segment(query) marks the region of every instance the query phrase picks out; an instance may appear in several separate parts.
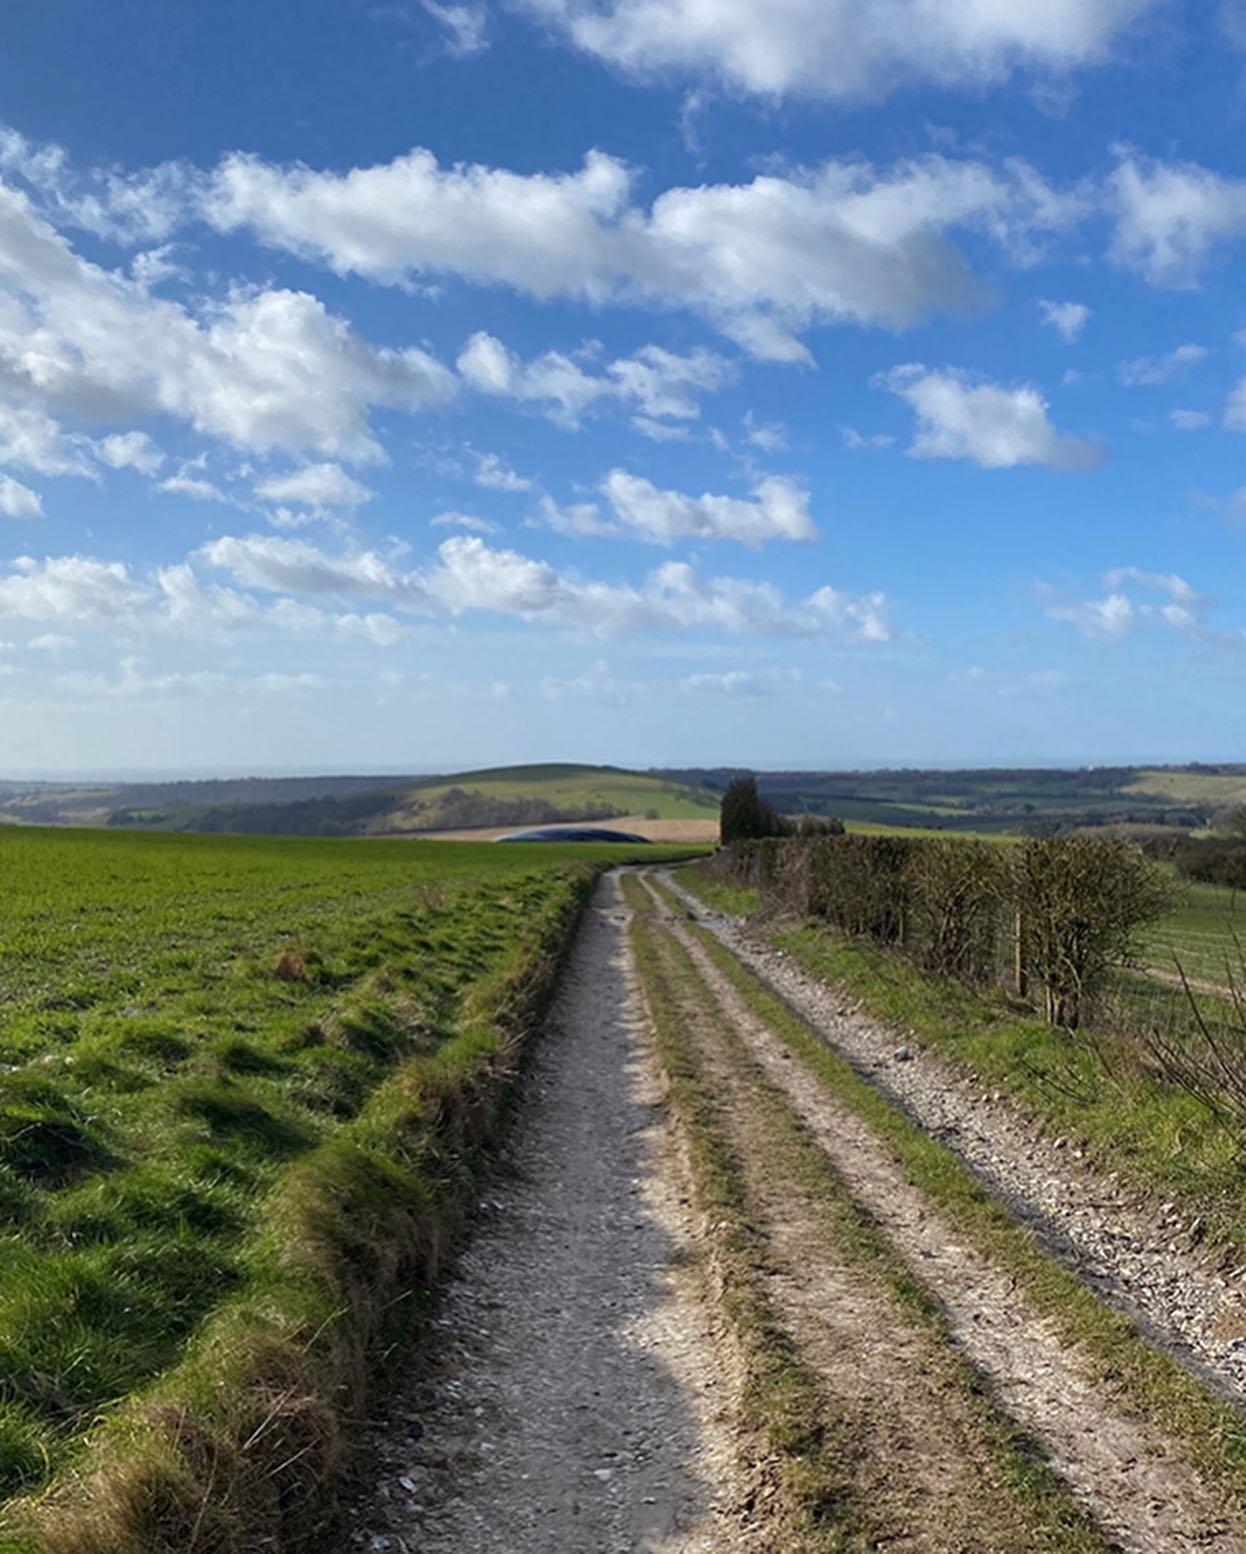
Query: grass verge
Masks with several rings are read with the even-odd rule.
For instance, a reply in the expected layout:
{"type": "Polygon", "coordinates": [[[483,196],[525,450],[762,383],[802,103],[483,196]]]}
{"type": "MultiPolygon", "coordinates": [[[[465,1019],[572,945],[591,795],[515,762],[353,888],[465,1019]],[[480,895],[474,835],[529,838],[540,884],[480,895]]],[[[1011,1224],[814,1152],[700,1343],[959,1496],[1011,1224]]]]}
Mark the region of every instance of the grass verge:
{"type": "Polygon", "coordinates": [[[1036,1244],[958,1158],[890,1104],[825,1043],[821,1036],[705,930],[691,925],[690,931],[746,1004],[824,1084],[857,1113],[889,1147],[908,1177],[978,1250],[1014,1274],[1025,1297],[1079,1355],[1092,1379],[1123,1392],[1130,1406],[1178,1444],[1239,1513],[1246,1509],[1246,1423],[1238,1412],[1218,1400],[1175,1360],[1142,1338],[1133,1323],[1098,1299],[1078,1278],[1036,1244]]]}
{"type": "MultiPolygon", "coordinates": [[[[528,1036],[542,1013],[579,911],[594,886],[599,865],[566,866],[481,975],[457,997],[450,1034],[431,1051],[416,1041],[371,1090],[360,1109],[277,1176],[241,1256],[246,1284],[201,1322],[178,1364],[103,1417],[48,1490],[10,1503],[0,1524],[0,1550],[5,1554],[298,1554],[325,1547],[333,1510],[333,1488],[349,1428],[364,1407],[370,1354],[399,1302],[428,1291],[463,1220],[485,1142],[497,1131],[528,1036]]],[[[340,1016],[357,1042],[375,1039],[378,1010],[359,1000],[340,1016]]],[[[11,1406],[0,1417],[0,1447],[13,1417],[11,1406]]]]}

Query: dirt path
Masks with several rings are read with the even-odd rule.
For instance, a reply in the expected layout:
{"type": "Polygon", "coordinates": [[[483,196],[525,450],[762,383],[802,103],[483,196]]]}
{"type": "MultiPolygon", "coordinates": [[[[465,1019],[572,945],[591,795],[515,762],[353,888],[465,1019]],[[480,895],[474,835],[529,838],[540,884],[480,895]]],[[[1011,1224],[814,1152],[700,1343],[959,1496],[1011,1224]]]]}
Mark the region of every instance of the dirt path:
{"type": "Polygon", "coordinates": [[[360,1453],[372,1488],[353,1511],[353,1545],[379,1554],[728,1554],[737,1544],[732,1377],[689,1263],[694,1236],[680,1159],[666,1121],[627,949],[627,918],[615,878],[604,879],[579,933],[546,1034],[537,1046],[505,1173],[489,1190],[489,1200],[441,1309],[436,1370],[393,1400],[360,1453]]]}
{"type": "Polygon", "coordinates": [[[862,1013],[845,992],[817,980],[741,921],[712,913],[668,876],[665,880],[705,927],[792,1006],[875,1086],[962,1158],[1083,1279],[1229,1397],[1246,1401],[1246,1266],[1199,1244],[1201,1225],[1085,1161],[1075,1142],[1047,1137],[1001,1095],[990,1093],[916,1042],[862,1013]],[[902,1042],[911,1058],[896,1058],[902,1042]]]}
{"type": "Polygon", "coordinates": [[[1146,1427],[1120,1410],[1113,1398],[1086,1380],[1060,1341],[1017,1295],[1015,1281],[957,1238],[954,1226],[944,1223],[872,1131],[800,1064],[793,1061],[784,1044],[751,1012],[678,918],[669,917],[669,928],[686,947],[718,1006],[827,1155],[853,1196],[870,1212],[917,1277],[937,1296],[964,1351],[991,1383],[1008,1412],[1045,1444],[1052,1460],[1097,1521],[1123,1549],[1149,1554],[1198,1549],[1239,1554],[1246,1546],[1192,1470],[1146,1427]]]}

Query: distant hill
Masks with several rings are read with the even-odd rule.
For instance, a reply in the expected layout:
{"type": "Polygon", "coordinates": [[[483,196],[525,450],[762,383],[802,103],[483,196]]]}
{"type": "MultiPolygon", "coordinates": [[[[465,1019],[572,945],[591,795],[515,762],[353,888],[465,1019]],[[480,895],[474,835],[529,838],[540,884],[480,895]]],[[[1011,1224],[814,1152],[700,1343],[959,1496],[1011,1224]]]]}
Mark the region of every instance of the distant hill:
{"type": "MultiPolygon", "coordinates": [[[[1203,827],[1220,808],[1246,801],[1246,764],[1157,767],[995,768],[954,770],[810,771],[765,771],[758,773],[761,795],[786,813],[830,814],[849,822],[967,831],[1031,832],[1110,824],[1136,824],[1203,827]]],[[[680,768],[661,773],[673,781],[722,792],[737,769],[680,768]]]]}
{"type": "Polygon", "coordinates": [[[88,825],[216,833],[349,836],[400,835],[638,817],[663,820],[713,819],[717,814],[718,795],[659,777],[608,766],[550,764],[480,770],[419,778],[353,776],[122,784],[110,786],[16,785],[0,789],[0,818],[10,823],[88,825]]]}
{"type": "MultiPolygon", "coordinates": [[[[183,831],[336,836],[396,835],[493,830],[565,822],[625,820],[694,824],[699,838],[716,817],[721,794],[737,768],[687,768],[641,772],[613,766],[550,763],[485,769],[422,777],[345,775],[301,778],[255,778],[132,784],[0,783],[0,823],[98,825],[183,831]]],[[[1121,823],[1200,827],[1225,806],[1246,801],[1246,765],[1098,768],[760,772],[762,796],[786,813],[832,814],[848,822],[957,831],[1027,832],[1121,823]]]]}

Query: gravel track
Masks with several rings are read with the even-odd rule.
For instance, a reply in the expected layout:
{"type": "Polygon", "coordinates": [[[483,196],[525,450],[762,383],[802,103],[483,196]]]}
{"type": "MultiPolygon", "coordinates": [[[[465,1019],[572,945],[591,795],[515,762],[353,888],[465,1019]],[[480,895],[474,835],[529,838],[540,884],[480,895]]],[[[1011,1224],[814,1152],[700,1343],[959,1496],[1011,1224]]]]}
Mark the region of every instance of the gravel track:
{"type": "Polygon", "coordinates": [[[898,1032],[864,1014],[846,992],[816,979],[744,921],[710,911],[668,874],[663,878],[695,918],[795,1009],[875,1087],[964,1160],[1083,1280],[1232,1402],[1246,1401],[1246,1269],[1218,1250],[1199,1246],[1200,1224],[1085,1161],[1074,1141],[1044,1137],[1035,1123],[997,1093],[986,1093],[969,1077],[921,1046],[910,1032],[898,1032]]]}
{"type": "Polygon", "coordinates": [[[604,878],[580,928],[545,1034],[536,1046],[504,1170],[495,1179],[437,1320],[436,1354],[371,1427],[360,1454],[369,1485],[351,1514],[351,1546],[383,1554],[728,1554],[740,1545],[735,1452],[731,1429],[736,1391],[730,1353],[700,1297],[692,1256],[696,1236],[680,1156],[666,1118],[630,958],[617,877],[604,878]]]}
{"type": "Polygon", "coordinates": [[[959,1345],[990,1382],[1007,1411],[1046,1447],[1052,1461],[1101,1528],[1129,1554],[1170,1554],[1182,1550],[1208,1550],[1220,1554],[1243,1554],[1246,1545],[1197,1474],[1158,1435],[1120,1409],[1113,1396],[1086,1380],[1060,1340],[1017,1294],[1014,1280],[970,1247],[958,1243],[955,1227],[943,1221],[870,1128],[788,1053],[786,1047],[746,1005],[678,917],[667,916],[667,924],[685,946],[719,1006],[831,1160],[839,1176],[942,1305],[959,1345]]]}

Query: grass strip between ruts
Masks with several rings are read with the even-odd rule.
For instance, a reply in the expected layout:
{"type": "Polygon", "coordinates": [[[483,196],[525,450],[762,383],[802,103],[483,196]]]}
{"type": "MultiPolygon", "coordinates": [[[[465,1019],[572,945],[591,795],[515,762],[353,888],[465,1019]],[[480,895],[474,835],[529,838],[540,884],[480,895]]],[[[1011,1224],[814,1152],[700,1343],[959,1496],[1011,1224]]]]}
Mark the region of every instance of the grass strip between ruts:
{"type": "Polygon", "coordinates": [[[662,1062],[672,1086],[672,1099],[689,1141],[700,1205],[716,1228],[715,1258],[724,1293],[737,1303],[729,1312],[739,1332],[741,1311],[746,1318],[745,1350],[750,1384],[743,1403],[750,1431],[770,1448],[780,1477],[790,1468],[783,1507],[788,1533],[807,1541],[782,1547],[839,1550],[890,1536],[885,1507],[853,1491],[852,1464],[860,1449],[852,1411],[837,1408],[820,1378],[806,1365],[763,1292],[762,1280],[774,1261],[750,1199],[746,1169],[728,1141],[725,1106],[688,1033],[699,1019],[714,1029],[731,1072],[732,1091],[762,1110],[771,1153],[753,1168],[776,1172],[812,1203],[837,1252],[896,1300],[898,1318],[916,1324],[943,1384],[959,1392],[983,1451],[988,1452],[1018,1516],[1015,1547],[1072,1554],[1095,1554],[1106,1546],[1030,1440],[993,1402],[976,1371],[957,1351],[939,1307],[852,1197],[728,1022],[692,959],[675,937],[644,917],[650,906],[638,881],[627,878],[624,891],[638,916],[633,932],[639,967],[662,1062]],[[767,1356],[778,1371],[787,1418],[797,1415],[804,1428],[768,1437],[774,1404],[754,1374],[768,1375],[767,1356]]]}

